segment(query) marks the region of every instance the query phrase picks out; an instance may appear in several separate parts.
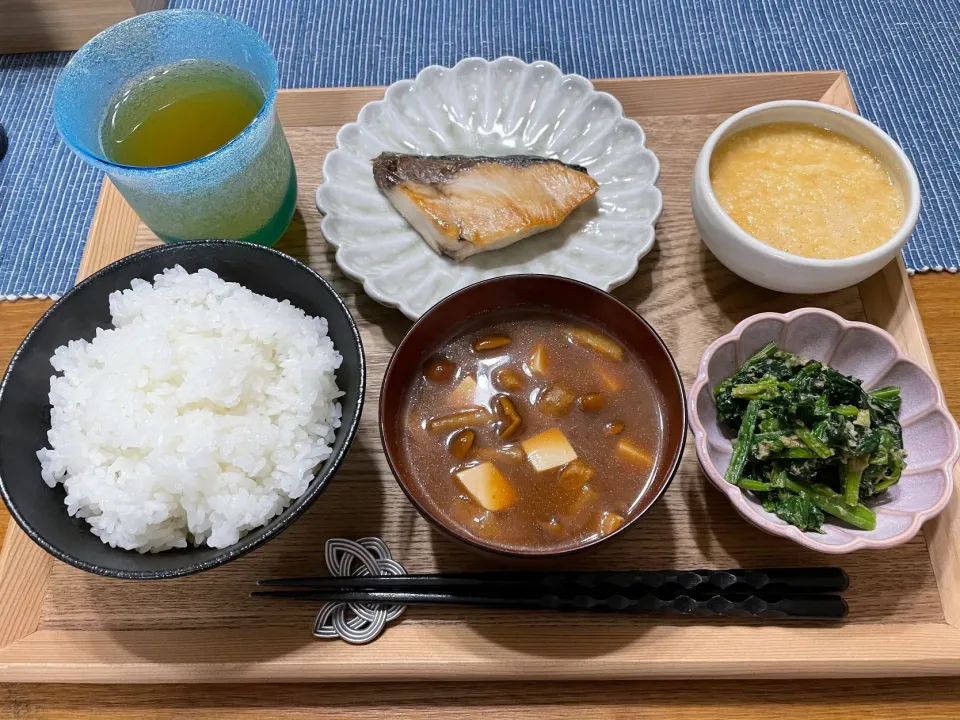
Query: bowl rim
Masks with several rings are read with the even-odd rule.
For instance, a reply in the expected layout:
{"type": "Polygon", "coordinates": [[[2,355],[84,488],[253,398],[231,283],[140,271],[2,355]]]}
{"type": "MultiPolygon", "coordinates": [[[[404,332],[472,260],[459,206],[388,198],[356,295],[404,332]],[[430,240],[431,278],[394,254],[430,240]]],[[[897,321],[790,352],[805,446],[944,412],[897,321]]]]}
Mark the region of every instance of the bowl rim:
{"type": "Polygon", "coordinates": [[[789,539],[805,547],[825,554],[838,555],[865,549],[881,550],[897,546],[907,542],[916,536],[924,523],[944,510],[951,499],[954,489],[953,471],[960,457],[960,428],[947,408],[941,385],[934,375],[904,352],[894,337],[885,330],[869,323],[847,320],[833,312],[818,307],[805,307],[786,313],[765,312],[749,316],[708,346],[701,357],[696,378],[689,391],[688,420],[693,433],[698,462],[703,472],[715,487],[728,498],[736,511],[747,521],[768,533],[789,539]],[[923,374],[936,390],[936,401],[932,407],[940,410],[949,420],[953,438],[950,456],[935,467],[944,471],[948,480],[945,490],[933,505],[927,509],[911,512],[912,522],[905,530],[889,538],[873,539],[868,536],[871,531],[860,531],[864,535],[855,535],[847,542],[840,545],[829,545],[818,540],[816,535],[802,531],[798,527],[772,522],[770,514],[748,501],[745,491],[727,482],[711,460],[708,452],[706,427],[697,410],[697,398],[709,383],[708,370],[711,359],[720,347],[730,342],[738,343],[746,330],[759,321],[775,319],[788,324],[794,319],[808,315],[819,315],[839,324],[845,331],[860,329],[882,337],[896,353],[890,367],[899,362],[907,363],[923,374]]]}
{"type": "MultiPolygon", "coordinates": [[[[281,513],[259,528],[252,529],[235,544],[222,549],[212,558],[173,569],[142,571],[118,570],[86,562],[52,545],[34,529],[11,500],[4,477],[0,472],[0,497],[17,524],[29,538],[55,558],[69,565],[100,576],[128,580],[164,580],[195,574],[224,564],[256,549],[275,537],[287,528],[307,510],[325,489],[342,464],[356,436],[365,400],[366,380],[366,360],[361,338],[355,321],[343,300],[330,283],[311,267],[291,256],[273,248],[235,240],[199,240],[160,245],[130,254],[103,267],[76,284],[47,309],[27,334],[13,355],[0,383],[0,404],[11,376],[25,350],[42,327],[81,289],[118,269],[146,258],[173,252],[177,249],[202,246],[222,248],[224,252],[242,248],[272,254],[307,271],[326,288],[342,310],[357,346],[359,358],[359,383],[356,414],[348,426],[341,425],[345,440],[339,452],[332,454],[316,474],[305,492],[283,511],[300,502],[296,510],[284,518],[281,513]],[[262,537],[252,539],[258,530],[263,531],[262,537]]],[[[138,551],[113,548],[121,552],[135,553],[138,551]]]]}
{"type": "MultiPolygon", "coordinates": [[[[732,236],[749,250],[771,260],[789,264],[808,270],[839,270],[860,268],[891,255],[906,243],[918,220],[921,203],[919,181],[914,166],[900,145],[877,125],[857,114],[836,106],[820,102],[801,100],[780,100],[753,105],[733,115],[718,126],[710,135],[700,150],[695,166],[693,186],[702,190],[702,196],[708,211],[718,219],[724,232],[732,236]],[[860,254],[843,258],[811,258],[782,251],[760,241],[738,225],[725,211],[714,193],[709,173],[710,161],[716,146],[740,124],[753,116],[782,108],[799,108],[824,117],[842,117],[861,127],[887,148],[896,157],[902,171],[902,179],[909,194],[902,223],[888,240],[879,246],[860,254]]],[[[832,126],[831,130],[858,144],[862,144],[843,130],[832,126]]],[[[819,126],[814,120],[800,119],[791,122],[819,126]]],[[[896,169],[884,163],[891,175],[901,174],[896,169]]]]}
{"type": "Polygon", "coordinates": [[[565,277],[545,274],[514,274],[485,279],[458,290],[431,307],[414,323],[395,350],[384,372],[378,410],[378,422],[383,452],[395,480],[411,503],[429,524],[447,536],[482,551],[509,558],[528,560],[560,558],[580,553],[610,540],[631,527],[657,503],[675,479],[683,459],[688,433],[688,397],[679,368],[667,345],[651,324],[635,310],[615,296],[597,287],[565,277]],[[655,492],[646,508],[611,533],[576,546],[557,549],[536,549],[516,550],[479,540],[449,524],[426,507],[411,493],[388,447],[384,410],[386,394],[383,390],[395,369],[395,361],[402,347],[419,327],[442,305],[458,302],[464,294],[486,285],[530,280],[576,286],[600,295],[627,310],[651,332],[669,361],[679,394],[681,434],[677,452],[672,459],[662,487],[655,492]]]}

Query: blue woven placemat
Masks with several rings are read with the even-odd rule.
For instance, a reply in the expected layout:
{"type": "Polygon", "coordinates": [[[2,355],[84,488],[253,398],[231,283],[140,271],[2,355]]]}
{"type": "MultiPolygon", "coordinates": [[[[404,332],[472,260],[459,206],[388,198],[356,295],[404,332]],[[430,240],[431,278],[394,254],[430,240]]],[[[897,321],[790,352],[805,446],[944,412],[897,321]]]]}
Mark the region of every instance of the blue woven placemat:
{"type": "MultiPolygon", "coordinates": [[[[960,263],[960,210],[957,153],[960,143],[960,5],[954,0],[934,0],[918,3],[880,0],[401,0],[171,0],[170,7],[196,7],[227,13],[252,26],[268,40],[278,59],[283,87],[355,86],[388,84],[432,63],[451,65],[463,57],[514,55],[527,60],[548,59],[565,70],[591,77],[614,77],[826,69],[845,68],[850,75],[862,114],[883,126],[906,148],[920,175],[924,205],[919,224],[904,253],[909,269],[956,269],[960,263]]],[[[59,142],[49,114],[52,85],[68,57],[64,54],[0,56],[0,120],[10,133],[10,152],[0,164],[0,296],[55,295],[72,286],[99,188],[99,177],[69,155],[59,142]]]]}

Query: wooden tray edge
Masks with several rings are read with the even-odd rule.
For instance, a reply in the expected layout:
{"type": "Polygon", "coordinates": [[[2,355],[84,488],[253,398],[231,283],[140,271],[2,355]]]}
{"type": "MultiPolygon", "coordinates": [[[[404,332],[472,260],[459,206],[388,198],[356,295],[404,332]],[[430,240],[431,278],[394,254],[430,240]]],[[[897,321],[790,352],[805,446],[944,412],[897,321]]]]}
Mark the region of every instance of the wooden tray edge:
{"type": "MultiPolygon", "coordinates": [[[[874,275],[860,283],[858,287],[867,320],[873,324],[884,328],[895,337],[909,355],[926,367],[936,376],[935,364],[902,256],[898,255],[896,259],[874,275]]],[[[924,525],[923,531],[938,586],[938,591],[945,620],[954,629],[960,628],[960,594],[950,590],[960,587],[960,493],[958,489],[960,470],[953,468],[954,491],[950,503],[940,515],[924,525]]],[[[858,111],[847,74],[843,72],[821,101],[855,112],[858,111]]]]}
{"type": "MultiPolygon", "coordinates": [[[[317,663],[314,659],[278,658],[263,663],[185,662],[160,663],[136,651],[165,643],[188,650],[189,638],[168,630],[150,633],[37,631],[39,616],[53,560],[11,523],[0,558],[0,597],[7,598],[0,610],[0,682],[184,682],[287,681],[292,682],[409,679],[477,680],[482,679],[566,679],[592,677],[607,679],[697,677],[753,678],[874,677],[960,674],[960,602],[945,590],[960,586],[960,499],[957,494],[943,515],[926,525],[925,531],[947,624],[885,625],[879,624],[840,626],[802,652],[791,635],[771,643],[757,642],[760,632],[774,636],[784,628],[722,627],[703,626],[696,629],[697,648],[706,647],[708,636],[733,648],[721,659],[706,661],[697,651],[665,663],[662,657],[648,661],[639,656],[563,660],[547,663],[540,656],[486,657],[470,663],[441,656],[437,663],[412,669],[408,642],[424,628],[399,625],[374,645],[376,656],[362,671],[349,654],[331,663],[317,663]],[[837,639],[837,632],[854,642],[849,651],[824,650],[816,643],[837,639]],[[794,650],[780,665],[770,659],[787,644],[794,650]],[[882,660],[862,648],[877,649],[882,636],[882,660]],[[797,667],[805,651],[808,655],[809,667],[797,667]],[[731,631],[744,643],[739,645],[727,636],[731,631]]],[[[933,361],[902,259],[858,286],[868,319],[891,332],[912,356],[933,370],[933,361]]],[[[78,280],[133,251],[139,219],[109,180],[105,179],[78,275],[78,280]]],[[[717,113],[732,112],[744,104],[745,81],[757,82],[794,97],[797,89],[778,90],[785,73],[742,76],[691,76],[680,78],[637,78],[595,81],[598,90],[643,93],[680,82],[695,87],[724,80],[731,84],[718,97],[717,113]]],[[[359,98],[347,101],[346,89],[286,91],[317,100],[302,115],[282,110],[285,125],[316,125],[319,116],[338,121],[356,105],[382,97],[383,88],[364,88],[359,98]],[[325,92],[345,101],[332,109],[325,92]]],[[[847,77],[843,70],[788,74],[810,80],[811,88],[826,88],[821,100],[857,111],[847,77]]],[[[684,114],[684,107],[673,104],[663,113],[667,99],[654,97],[643,104],[653,114],[684,114]]],[[[436,635],[415,639],[437,645],[436,635]]],[[[193,635],[204,643],[213,640],[201,633],[193,635]]],[[[664,642],[661,649],[668,653],[673,642],[664,642]]]]}
{"type": "MultiPolygon", "coordinates": [[[[48,580],[54,564],[54,558],[31,540],[14,521],[8,525],[0,556],[0,598],[6,599],[0,606],[0,649],[29,636],[36,631],[48,580]]],[[[133,249],[139,218],[108,178],[104,179],[77,275],[78,282],[105,266],[128,255],[133,249]]]]}
{"type": "Polygon", "coordinates": [[[806,628],[800,641],[790,627],[678,622],[667,625],[602,628],[594,636],[596,655],[587,658],[567,652],[567,640],[553,628],[526,629],[519,644],[516,628],[485,628],[482,633],[468,625],[396,625],[373,644],[362,648],[333,642],[320,660],[310,649],[317,642],[304,633],[277,637],[274,657],[254,662],[229,656],[237,654],[216,649],[264,641],[262,637],[244,630],[87,632],[83,631],[39,631],[0,651],[0,682],[141,683],[317,682],[420,680],[527,680],[691,678],[739,678],[748,679],[960,675],[960,631],[937,624],[903,625],[853,625],[806,628]],[[408,658],[429,646],[431,655],[412,664],[408,658]]]}

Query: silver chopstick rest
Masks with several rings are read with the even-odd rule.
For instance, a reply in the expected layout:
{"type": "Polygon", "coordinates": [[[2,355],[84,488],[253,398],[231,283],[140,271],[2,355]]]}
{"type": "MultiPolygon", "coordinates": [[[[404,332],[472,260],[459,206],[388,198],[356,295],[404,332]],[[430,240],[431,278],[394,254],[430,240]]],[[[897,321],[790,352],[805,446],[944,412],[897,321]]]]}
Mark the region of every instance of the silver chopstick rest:
{"type": "MultiPolygon", "coordinates": [[[[360,603],[331,603],[323,605],[316,618],[313,633],[316,638],[331,639],[339,638],[351,644],[364,644],[376,639],[384,630],[387,623],[399,618],[407,607],[402,605],[372,605],[360,603]]],[[[325,561],[330,574],[339,577],[357,576],[406,575],[405,568],[393,559],[389,549],[380,538],[369,537],[355,541],[339,538],[330,538],[325,545],[325,561]]]]}

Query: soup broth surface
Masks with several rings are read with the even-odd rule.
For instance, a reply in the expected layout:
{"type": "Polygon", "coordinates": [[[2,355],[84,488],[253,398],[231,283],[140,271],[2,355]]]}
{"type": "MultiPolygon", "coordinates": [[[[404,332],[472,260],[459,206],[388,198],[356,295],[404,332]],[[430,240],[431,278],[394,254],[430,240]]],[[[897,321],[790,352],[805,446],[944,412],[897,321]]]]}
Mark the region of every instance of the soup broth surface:
{"type": "Polygon", "coordinates": [[[611,532],[630,519],[662,456],[663,428],[661,393],[644,362],[604,330],[539,309],[486,315],[437,349],[426,360],[401,409],[404,432],[398,442],[404,473],[420,485],[425,503],[475,538],[512,549],[561,549],[574,547],[611,532]]]}

